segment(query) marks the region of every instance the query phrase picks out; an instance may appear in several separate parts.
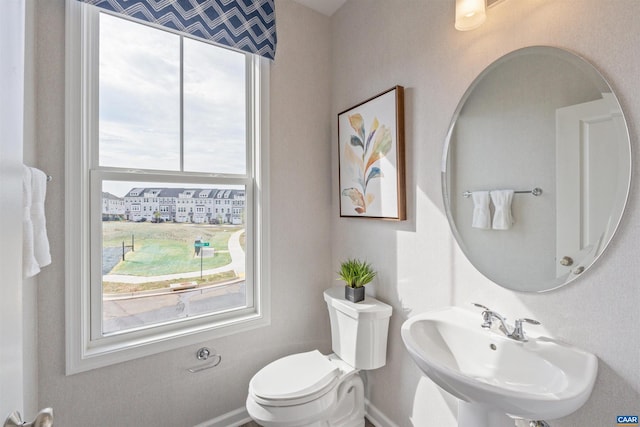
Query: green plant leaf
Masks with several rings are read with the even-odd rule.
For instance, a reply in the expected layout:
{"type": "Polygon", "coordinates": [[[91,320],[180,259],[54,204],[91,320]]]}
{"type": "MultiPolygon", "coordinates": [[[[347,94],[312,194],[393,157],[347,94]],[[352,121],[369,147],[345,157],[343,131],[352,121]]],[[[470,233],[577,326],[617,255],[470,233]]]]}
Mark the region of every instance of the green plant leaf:
{"type": "Polygon", "coordinates": [[[371,282],[375,277],[377,273],[376,272],[369,263],[355,259],[348,259],[341,263],[340,270],[337,272],[338,276],[337,280],[343,280],[348,287],[357,288],[361,287],[371,282]]]}

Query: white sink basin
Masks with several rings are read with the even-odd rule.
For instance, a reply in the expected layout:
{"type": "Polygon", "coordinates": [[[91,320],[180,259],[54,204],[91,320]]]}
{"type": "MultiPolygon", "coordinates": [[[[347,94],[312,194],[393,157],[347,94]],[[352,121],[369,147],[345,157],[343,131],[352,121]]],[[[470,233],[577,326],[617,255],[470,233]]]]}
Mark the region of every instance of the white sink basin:
{"type": "MultiPolygon", "coordinates": [[[[454,307],[413,316],[403,323],[401,332],[403,341],[414,361],[428,377],[445,390],[463,401],[516,418],[535,420],[553,419],[565,416],[575,411],[583,405],[589,397],[593,388],[597,372],[597,358],[592,354],[545,337],[530,337],[528,342],[520,342],[507,337],[499,331],[481,328],[482,318],[480,313],[454,307]]],[[[526,325],[531,331],[535,326],[526,325]]]]}

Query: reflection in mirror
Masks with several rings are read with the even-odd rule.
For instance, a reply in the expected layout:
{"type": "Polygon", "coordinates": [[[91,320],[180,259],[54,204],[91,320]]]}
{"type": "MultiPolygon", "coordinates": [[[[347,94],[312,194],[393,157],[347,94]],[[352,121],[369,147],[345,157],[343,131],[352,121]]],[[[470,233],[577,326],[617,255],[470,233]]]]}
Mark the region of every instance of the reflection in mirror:
{"type": "Polygon", "coordinates": [[[612,237],[620,220],[628,195],[631,168],[629,136],[622,110],[610,86],[592,66],[572,53],[552,47],[530,47],[508,54],[491,65],[474,81],[460,102],[447,137],[443,167],[443,186],[445,205],[453,232],[462,250],[477,269],[495,283],[513,290],[538,292],[553,289],[570,282],[584,272],[600,255],[612,237]],[[543,190],[538,196],[531,193],[534,187],[543,190]]]}

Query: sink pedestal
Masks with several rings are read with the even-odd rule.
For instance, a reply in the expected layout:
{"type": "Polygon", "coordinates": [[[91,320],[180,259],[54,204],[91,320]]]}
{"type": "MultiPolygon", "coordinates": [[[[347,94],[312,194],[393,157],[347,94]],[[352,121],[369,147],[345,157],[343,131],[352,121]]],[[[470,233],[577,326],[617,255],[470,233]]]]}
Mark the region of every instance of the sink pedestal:
{"type": "Polygon", "coordinates": [[[466,402],[462,400],[458,400],[458,427],[515,427],[515,420],[507,416],[505,413],[491,410],[485,406],[478,404],[466,402]]]}

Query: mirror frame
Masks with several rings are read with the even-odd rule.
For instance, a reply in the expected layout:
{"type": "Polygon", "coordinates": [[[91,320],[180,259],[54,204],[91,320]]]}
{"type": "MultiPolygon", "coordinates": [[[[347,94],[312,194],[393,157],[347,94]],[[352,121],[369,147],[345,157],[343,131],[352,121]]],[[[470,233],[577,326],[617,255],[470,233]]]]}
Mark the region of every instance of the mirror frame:
{"type": "Polygon", "coordinates": [[[441,167],[441,184],[443,200],[447,218],[451,231],[459,247],[472,265],[480,274],[499,286],[512,291],[530,293],[541,293],[554,290],[573,282],[584,275],[602,256],[606,251],[617,232],[628,203],[633,172],[631,141],[627,119],[619,99],[610,83],[595,66],[581,56],[567,49],[541,45],[520,48],[510,52],[498,58],[485,67],[469,86],[460,100],[450,122],[444,143],[441,167]],[[624,198],[619,214],[614,212],[611,216],[617,215],[612,233],[606,241],[602,243],[602,248],[592,260],[584,265],[584,270],[578,274],[570,274],[563,283],[545,283],[545,287],[538,289],[518,289],[496,281],[490,277],[476,266],[456,226],[452,210],[450,189],[448,187],[447,168],[452,136],[461,113],[471,95],[484,77],[502,63],[507,61],[516,56],[545,53],[551,53],[556,56],[561,56],[590,70],[593,74],[601,79],[602,85],[607,87],[620,109],[624,126],[624,134],[622,140],[627,139],[623,150],[628,153],[628,176],[624,181],[626,188],[620,191],[624,198]]]}

